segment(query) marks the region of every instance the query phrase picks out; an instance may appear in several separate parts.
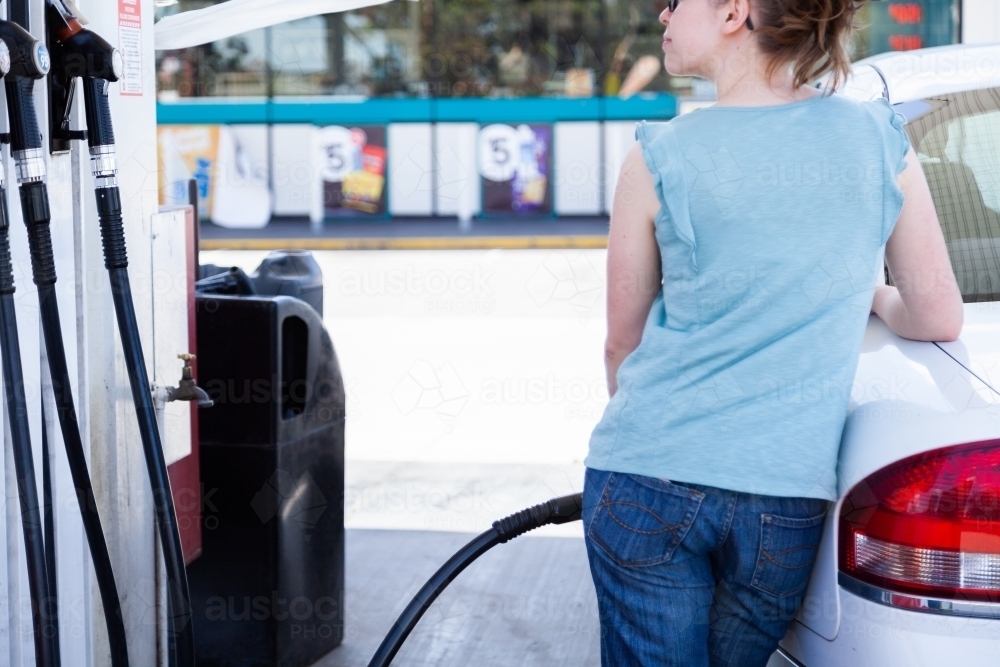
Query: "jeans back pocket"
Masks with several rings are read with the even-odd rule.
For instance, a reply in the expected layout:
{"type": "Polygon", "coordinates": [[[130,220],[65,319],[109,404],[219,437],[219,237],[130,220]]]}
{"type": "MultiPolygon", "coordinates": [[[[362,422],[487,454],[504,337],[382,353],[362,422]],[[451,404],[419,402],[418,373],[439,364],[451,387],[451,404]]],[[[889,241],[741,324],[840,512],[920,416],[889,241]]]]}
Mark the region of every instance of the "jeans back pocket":
{"type": "Polygon", "coordinates": [[[655,478],[623,473],[612,473],[609,477],[600,501],[587,529],[587,536],[621,566],[630,567],[651,566],[668,561],[691,527],[705,494],[697,490],[655,478]]]}
{"type": "Polygon", "coordinates": [[[802,518],[791,518],[766,513],[761,515],[760,544],[755,568],[751,583],[754,588],[777,597],[788,597],[802,593],[807,586],[823,532],[825,514],[802,518]]]}

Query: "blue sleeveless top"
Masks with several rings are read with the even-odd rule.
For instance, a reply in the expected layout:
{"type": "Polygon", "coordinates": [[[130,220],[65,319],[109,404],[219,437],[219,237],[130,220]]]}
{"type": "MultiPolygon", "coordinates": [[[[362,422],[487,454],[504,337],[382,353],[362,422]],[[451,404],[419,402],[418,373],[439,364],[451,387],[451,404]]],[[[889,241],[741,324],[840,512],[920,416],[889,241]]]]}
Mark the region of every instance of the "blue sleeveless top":
{"type": "Polygon", "coordinates": [[[654,221],[664,283],[650,310],[639,346],[623,361],[617,374],[618,388],[592,433],[586,467],[632,473],[750,493],[835,500],[837,455],[883,250],[903,205],[903,194],[896,181],[910,143],[903,129],[904,118],[883,99],[861,102],[838,95],[827,95],[770,107],[706,107],[664,122],[640,122],[635,131],[662,207],[654,221]]]}

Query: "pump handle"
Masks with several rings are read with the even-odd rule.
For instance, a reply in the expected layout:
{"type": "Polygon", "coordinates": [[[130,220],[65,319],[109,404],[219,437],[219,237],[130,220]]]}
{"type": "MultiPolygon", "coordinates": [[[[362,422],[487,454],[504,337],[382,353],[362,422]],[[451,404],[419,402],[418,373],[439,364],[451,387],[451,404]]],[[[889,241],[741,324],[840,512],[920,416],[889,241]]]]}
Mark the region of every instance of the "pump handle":
{"type": "Polygon", "coordinates": [[[8,77],[4,80],[8,101],[11,141],[11,149],[13,153],[31,149],[40,149],[42,145],[42,136],[39,129],[33,97],[34,80],[26,77],[8,77]]]}
{"type": "Polygon", "coordinates": [[[12,260],[9,239],[9,225],[7,211],[5,189],[0,184],[0,295],[5,294],[13,294],[15,290],[12,260]]]}
{"type": "Polygon", "coordinates": [[[95,78],[83,78],[85,112],[86,116],[88,145],[92,148],[98,146],[113,146],[115,142],[114,131],[111,116],[108,95],[109,82],[105,79],[95,78]]]}

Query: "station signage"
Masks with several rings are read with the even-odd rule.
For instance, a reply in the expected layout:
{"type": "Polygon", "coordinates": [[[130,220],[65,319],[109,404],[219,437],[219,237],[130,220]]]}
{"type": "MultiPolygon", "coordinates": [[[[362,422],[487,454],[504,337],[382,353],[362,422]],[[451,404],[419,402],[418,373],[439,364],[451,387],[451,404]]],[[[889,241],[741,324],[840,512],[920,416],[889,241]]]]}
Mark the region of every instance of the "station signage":
{"type": "Polygon", "coordinates": [[[479,130],[478,151],[478,168],[481,179],[483,213],[489,214],[544,214],[552,211],[550,167],[551,163],[552,126],[548,124],[512,124],[498,123],[484,126],[479,130]]]}
{"type": "Polygon", "coordinates": [[[319,130],[320,169],[324,213],[326,217],[383,217],[387,212],[385,186],[387,151],[385,126],[377,125],[357,126],[327,126],[319,130]]]}
{"type": "Polygon", "coordinates": [[[888,51],[904,51],[951,44],[956,41],[955,28],[956,0],[908,0],[904,1],[889,0],[867,5],[872,17],[868,31],[869,45],[868,53],[872,55],[888,51]]]}

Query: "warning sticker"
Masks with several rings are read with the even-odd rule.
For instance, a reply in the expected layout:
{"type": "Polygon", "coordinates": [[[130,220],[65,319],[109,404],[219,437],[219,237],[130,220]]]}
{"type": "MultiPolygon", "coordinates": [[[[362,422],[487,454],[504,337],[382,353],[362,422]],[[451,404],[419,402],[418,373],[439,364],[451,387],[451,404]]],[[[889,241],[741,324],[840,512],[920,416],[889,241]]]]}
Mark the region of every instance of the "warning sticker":
{"type": "Polygon", "coordinates": [[[141,38],[141,12],[139,0],[118,0],[119,48],[124,62],[123,73],[119,80],[120,95],[142,96],[143,92],[142,87],[142,74],[141,59],[142,55],[141,38]]]}

